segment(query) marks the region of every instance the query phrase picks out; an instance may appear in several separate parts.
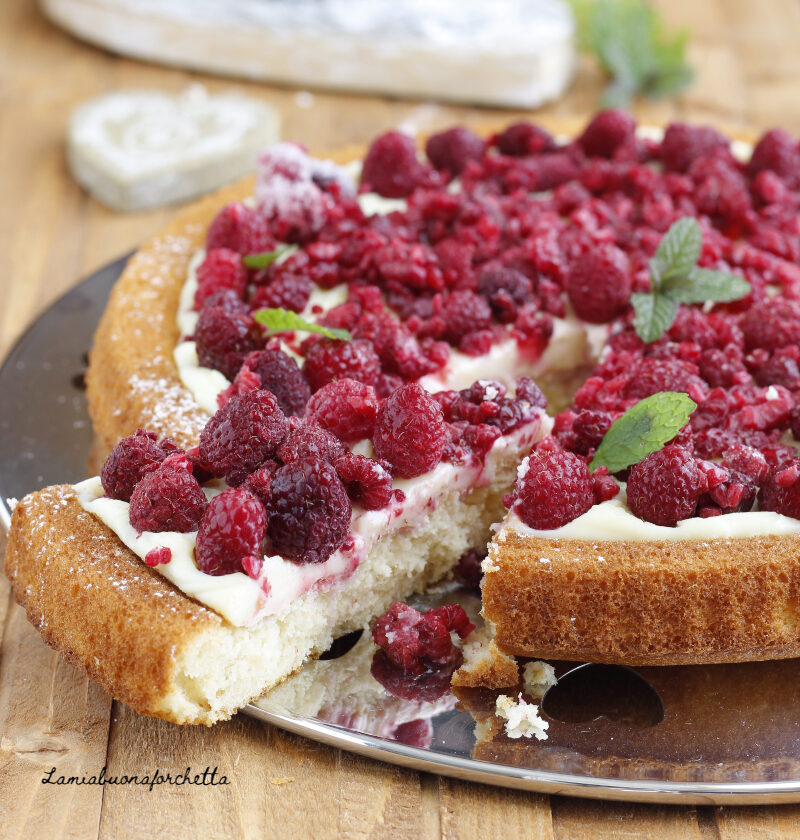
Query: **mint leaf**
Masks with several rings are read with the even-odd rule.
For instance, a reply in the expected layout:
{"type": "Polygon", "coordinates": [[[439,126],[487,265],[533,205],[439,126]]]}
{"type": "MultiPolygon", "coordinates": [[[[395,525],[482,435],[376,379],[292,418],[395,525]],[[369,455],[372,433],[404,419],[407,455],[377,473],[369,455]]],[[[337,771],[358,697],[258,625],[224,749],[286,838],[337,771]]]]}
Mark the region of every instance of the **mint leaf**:
{"type": "Polygon", "coordinates": [[[279,308],[265,308],[255,312],[253,317],[259,323],[265,325],[268,329],[268,334],[281,333],[291,331],[300,331],[319,334],[329,338],[345,341],[350,341],[352,337],[348,330],[330,328],[307,321],[294,312],[279,308]]]}
{"type": "Polygon", "coordinates": [[[687,394],[676,392],[660,392],[642,400],[629,409],[613,423],[599,445],[590,464],[591,472],[604,465],[612,474],[638,463],[648,455],[661,449],[686,425],[697,404],[687,394]]]}
{"type": "Polygon", "coordinates": [[[262,269],[283,258],[287,257],[299,249],[297,245],[286,245],[279,247],[272,251],[248,255],[243,258],[243,264],[249,268],[262,269]]]}
{"type": "Polygon", "coordinates": [[[673,223],[661,240],[656,252],[656,258],[660,260],[664,268],[662,275],[662,279],[686,275],[696,264],[702,248],[702,231],[696,219],[689,217],[684,217],[673,223]]]}
{"type": "Polygon", "coordinates": [[[635,311],[633,325],[636,332],[643,341],[650,343],[658,339],[673,323],[677,314],[678,306],[677,302],[671,298],[659,293],[635,293],[631,295],[631,302],[635,311]]]}
{"type": "Polygon", "coordinates": [[[670,278],[663,284],[662,292],[680,303],[729,302],[737,300],[749,294],[751,288],[749,282],[739,275],[727,272],[694,267],[684,276],[670,278]]]}

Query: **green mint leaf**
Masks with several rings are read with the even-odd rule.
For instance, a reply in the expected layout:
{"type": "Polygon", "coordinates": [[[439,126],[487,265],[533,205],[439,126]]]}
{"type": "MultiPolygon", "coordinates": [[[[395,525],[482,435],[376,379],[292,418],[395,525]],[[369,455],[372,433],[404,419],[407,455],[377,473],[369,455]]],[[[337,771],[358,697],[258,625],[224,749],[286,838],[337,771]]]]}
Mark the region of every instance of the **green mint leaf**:
{"type": "Polygon", "coordinates": [[[661,449],[686,425],[697,404],[686,393],[672,392],[660,392],[642,400],[629,409],[613,423],[599,445],[590,464],[591,472],[601,466],[606,466],[612,474],[638,463],[648,455],[661,449]]]}
{"type": "Polygon", "coordinates": [[[663,278],[666,272],[666,269],[662,260],[658,257],[653,257],[648,261],[650,272],[651,282],[653,290],[657,291],[661,289],[663,278]]]}
{"type": "Polygon", "coordinates": [[[696,264],[702,248],[702,231],[696,219],[689,217],[684,217],[673,223],[661,240],[656,252],[656,258],[661,260],[664,267],[663,279],[686,275],[696,264]]]}
{"type": "Polygon", "coordinates": [[[643,341],[650,343],[658,339],[673,323],[677,314],[678,306],[677,302],[671,298],[659,293],[633,293],[630,298],[635,311],[633,325],[636,332],[643,341]]]}
{"type": "Polygon", "coordinates": [[[352,337],[348,330],[330,328],[307,321],[294,312],[279,308],[265,308],[255,312],[253,317],[259,323],[266,326],[269,334],[280,333],[292,331],[300,331],[319,334],[329,338],[345,341],[350,341],[352,337]]]}
{"type": "Polygon", "coordinates": [[[749,282],[739,275],[727,272],[694,267],[684,276],[667,278],[663,285],[662,292],[674,300],[684,304],[711,302],[731,302],[746,296],[751,290],[749,282]]]}
{"type": "Polygon", "coordinates": [[[256,269],[262,269],[267,267],[273,263],[289,256],[298,250],[298,245],[286,245],[279,247],[272,251],[248,255],[243,258],[243,262],[246,267],[256,269]]]}

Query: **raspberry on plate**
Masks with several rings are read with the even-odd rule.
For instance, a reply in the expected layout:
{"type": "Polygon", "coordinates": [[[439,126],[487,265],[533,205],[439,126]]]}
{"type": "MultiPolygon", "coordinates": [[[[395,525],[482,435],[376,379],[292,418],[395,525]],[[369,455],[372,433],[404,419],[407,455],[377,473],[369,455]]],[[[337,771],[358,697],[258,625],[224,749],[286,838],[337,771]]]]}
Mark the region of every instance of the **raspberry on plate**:
{"type": "Polygon", "coordinates": [[[274,395],[283,413],[288,416],[302,416],[310,395],[310,389],[295,359],[279,349],[269,348],[248,354],[241,369],[250,371],[258,376],[259,387],[269,391],[274,395]]]}
{"type": "Polygon", "coordinates": [[[350,378],[371,386],[381,372],[381,362],[371,342],[365,339],[355,339],[351,341],[342,341],[334,339],[322,338],[313,343],[306,355],[303,372],[313,392],[332,381],[343,378],[350,378]]]}
{"type": "Polygon", "coordinates": [[[260,558],[266,529],[266,512],[261,502],[249,491],[243,488],[231,488],[213,498],[209,504],[199,524],[195,554],[197,565],[205,574],[222,575],[243,571],[243,563],[250,557],[260,558]]]}
{"type": "Polygon", "coordinates": [[[378,461],[361,455],[347,454],[333,463],[337,473],[344,484],[351,499],[367,510],[377,510],[389,505],[393,495],[391,473],[378,461]]]}
{"type": "Polygon", "coordinates": [[[108,497],[128,502],[135,487],[145,473],[155,468],[167,457],[167,453],[157,444],[157,434],[140,429],[135,434],[125,438],[118,442],[104,463],[101,476],[102,486],[108,497]]]}
{"type": "Polygon", "coordinates": [[[195,531],[208,504],[205,494],[191,471],[191,463],[183,456],[179,456],[185,460],[185,465],[175,466],[164,463],[156,469],[145,474],[136,486],[130,498],[129,519],[131,525],[139,532],[155,532],[174,531],[183,533],[195,531]]]}
{"type": "Polygon", "coordinates": [[[622,250],[609,243],[600,243],[576,258],[569,271],[566,288],[571,303],[578,317],[591,323],[607,323],[621,313],[630,299],[632,284],[628,258],[622,250]]]}
{"type": "Polygon", "coordinates": [[[305,416],[307,420],[316,424],[345,442],[354,442],[371,436],[378,412],[380,402],[373,387],[346,377],[328,383],[318,390],[310,399],[307,406],[305,416]]]}

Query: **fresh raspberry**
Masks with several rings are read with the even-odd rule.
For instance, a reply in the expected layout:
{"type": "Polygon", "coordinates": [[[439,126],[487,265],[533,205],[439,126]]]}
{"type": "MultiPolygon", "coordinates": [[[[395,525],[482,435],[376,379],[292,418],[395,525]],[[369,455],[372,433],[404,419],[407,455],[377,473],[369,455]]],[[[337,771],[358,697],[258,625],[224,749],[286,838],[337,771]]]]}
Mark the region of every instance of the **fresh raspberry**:
{"type": "Polygon", "coordinates": [[[615,497],[620,492],[620,487],[614,478],[610,475],[607,467],[601,466],[596,469],[592,475],[592,486],[595,503],[601,503],[615,497]]]}
{"type": "MultiPolygon", "coordinates": [[[[406,379],[417,379],[442,367],[445,362],[438,358],[433,359],[430,348],[426,353],[419,342],[404,325],[386,311],[379,316],[369,312],[361,318],[355,332],[358,338],[369,340],[373,346],[385,371],[397,374],[406,379]]],[[[352,378],[362,379],[348,374],[352,378]]]]}
{"type": "Polygon", "coordinates": [[[276,243],[269,230],[267,219],[256,210],[238,202],[226,205],[217,215],[209,226],[206,238],[206,247],[209,251],[216,248],[226,248],[243,255],[265,252],[274,250],[276,243]]]}
{"type": "Polygon", "coordinates": [[[492,315],[491,308],[485,299],[474,292],[466,290],[452,292],[443,299],[440,310],[436,313],[443,319],[446,330],[445,336],[448,341],[458,344],[461,338],[467,334],[487,329],[491,325],[492,315]]]}
{"type": "Polygon", "coordinates": [[[455,568],[456,577],[468,588],[474,590],[479,590],[481,581],[483,576],[482,566],[482,562],[486,555],[486,551],[479,551],[475,549],[470,549],[460,557],[455,568]]]}
{"type": "Polygon", "coordinates": [[[207,252],[203,262],[197,267],[197,276],[198,286],[194,299],[194,307],[199,310],[205,305],[210,295],[224,289],[229,289],[236,294],[239,299],[243,298],[247,284],[247,270],[242,261],[241,255],[234,251],[226,248],[215,248],[207,252]]]}
{"type": "Polygon", "coordinates": [[[407,672],[393,663],[382,649],[378,649],[374,654],[370,670],[371,675],[390,695],[406,700],[425,703],[434,702],[449,692],[452,675],[464,659],[459,650],[450,664],[417,674],[407,672]]]}
{"type": "Polygon", "coordinates": [[[276,398],[270,391],[258,390],[236,396],[210,419],[200,435],[199,453],[202,460],[216,476],[224,476],[230,485],[236,486],[267,459],[272,457],[289,432],[289,423],[280,409],[276,398]]]}
{"type": "Polygon", "coordinates": [[[190,462],[182,456],[186,462],[185,467],[176,468],[163,465],[145,474],[136,486],[130,498],[129,518],[131,525],[140,533],[144,531],[154,532],[175,531],[184,533],[196,530],[208,503],[204,492],[192,474],[190,462]]]}
{"type": "Polygon", "coordinates": [[[238,372],[232,383],[217,395],[217,404],[218,408],[224,407],[234,397],[248,391],[259,390],[261,387],[261,381],[259,376],[243,366],[238,372]]]}
{"type": "Polygon", "coordinates": [[[666,169],[673,172],[686,172],[694,161],[717,151],[727,149],[730,142],[721,134],[711,127],[703,126],[693,126],[678,122],[669,125],[666,130],[660,148],[660,157],[666,169]]]}
{"type": "Polygon", "coordinates": [[[373,387],[346,377],[329,383],[318,390],[309,400],[305,415],[306,419],[320,426],[344,442],[352,442],[371,437],[379,407],[379,400],[373,387]]]}
{"type": "Polygon", "coordinates": [[[594,503],[591,477],[586,463],[576,455],[570,452],[537,448],[528,457],[520,467],[516,484],[512,508],[529,527],[540,530],[554,529],[561,527],[589,510],[594,503]]]}
{"type": "Polygon", "coordinates": [[[726,467],[747,477],[754,483],[758,485],[763,483],[769,473],[769,466],[765,457],[760,451],[752,447],[739,444],[735,444],[724,451],[722,463],[726,467]]]}
{"type": "Polygon", "coordinates": [[[572,429],[575,435],[574,451],[585,455],[592,449],[597,448],[613,422],[614,418],[609,412],[588,410],[578,413],[573,422],[572,429]]]}
{"type": "Polygon", "coordinates": [[[390,502],[392,497],[392,477],[388,470],[375,460],[361,455],[348,454],[335,462],[334,466],[352,501],[358,503],[367,510],[377,510],[387,506],[390,502]]]}
{"type": "Polygon", "coordinates": [[[749,175],[753,176],[764,170],[773,171],[791,186],[796,187],[800,182],[800,151],[794,138],[787,132],[781,129],[773,129],[764,134],[754,148],[747,169],[749,175]]]}
{"type": "Polygon", "coordinates": [[[313,290],[313,284],[310,278],[302,274],[290,272],[280,272],[268,284],[257,286],[250,301],[251,308],[255,310],[263,308],[280,308],[299,313],[303,311],[307,305],[313,290]]]}
{"type": "Polygon", "coordinates": [[[430,747],[433,735],[433,723],[428,719],[419,718],[399,725],[391,735],[391,739],[410,746],[426,749],[430,747]]]}
{"type": "Polygon", "coordinates": [[[310,395],[310,390],[306,380],[294,359],[283,351],[275,348],[269,348],[249,354],[246,358],[241,371],[250,371],[258,377],[260,387],[271,392],[275,397],[281,410],[288,416],[302,416],[310,395]]]}
{"type": "Polygon", "coordinates": [[[454,177],[459,175],[470,160],[478,160],[483,156],[485,144],[479,136],[469,129],[462,127],[457,127],[431,136],[427,141],[425,149],[428,158],[437,170],[446,170],[454,177]]]}
{"type": "Polygon", "coordinates": [[[780,297],[774,297],[752,306],[743,316],[740,325],[744,335],[747,349],[763,348],[771,351],[784,346],[800,343],[800,300],[788,299],[780,297]]]}
{"type": "Polygon", "coordinates": [[[522,122],[513,124],[497,135],[494,141],[499,152],[504,155],[515,157],[539,154],[540,152],[553,150],[556,146],[552,137],[545,129],[530,123],[522,122]]]}
{"type": "Polygon", "coordinates": [[[335,339],[321,338],[312,345],[306,355],[303,371],[312,391],[316,391],[330,382],[343,378],[350,378],[368,385],[372,385],[381,371],[380,359],[371,342],[364,339],[355,339],[351,341],[340,341],[335,339]]]}
{"type": "Polygon", "coordinates": [[[761,510],[773,511],[800,520],[800,459],[794,458],[771,472],[761,488],[759,496],[759,506],[761,510]]]}
{"type": "Polygon", "coordinates": [[[107,497],[129,502],[133,490],[144,474],[154,469],[163,461],[167,454],[158,444],[156,434],[140,429],[133,435],[125,438],[118,442],[104,463],[101,474],[102,485],[107,497]]]}
{"type": "Polygon", "coordinates": [[[273,474],[268,519],[268,534],[274,550],[293,560],[305,563],[325,562],[344,542],[350,530],[351,504],[344,487],[335,470],[329,463],[318,458],[306,457],[286,464],[273,474]]]}
{"type": "Polygon", "coordinates": [[[578,144],[587,156],[611,158],[617,149],[633,140],[636,124],[634,119],[627,113],[617,110],[608,110],[599,113],[591,120],[577,140],[578,144]]]}
{"type": "Polygon", "coordinates": [[[703,402],[708,390],[704,382],[693,371],[694,366],[677,359],[657,359],[645,358],[634,362],[629,369],[630,380],[623,388],[623,396],[628,399],[633,398],[639,400],[662,391],[672,391],[686,393],[698,403],[703,402]]]}
{"type": "Polygon", "coordinates": [[[146,554],[144,560],[145,564],[151,568],[171,562],[172,556],[172,552],[170,548],[163,546],[149,550],[146,554]]]}
{"type": "MultiPolygon", "coordinates": [[[[198,530],[195,557],[199,569],[206,574],[221,575],[244,571],[245,562],[250,558],[260,558],[265,535],[267,516],[263,505],[251,492],[242,488],[231,488],[214,497],[209,503],[198,530]]],[[[256,565],[248,562],[248,566],[260,565],[260,559],[256,565]]]]}
{"type": "Polygon", "coordinates": [[[490,267],[483,270],[479,278],[478,290],[488,301],[496,318],[502,323],[514,323],[519,307],[530,301],[532,293],[532,284],[530,279],[522,273],[513,269],[500,267],[490,267]]]}
{"type": "Polygon", "coordinates": [[[439,462],[448,439],[448,433],[439,404],[418,383],[409,383],[401,387],[389,396],[379,410],[372,438],[378,457],[390,462],[396,475],[402,478],[412,478],[433,469],[439,462]]]}
{"type": "Polygon", "coordinates": [[[232,381],[235,377],[247,354],[258,348],[259,328],[249,315],[231,312],[221,307],[205,307],[200,313],[194,336],[196,344],[199,364],[219,371],[232,381]]]}
{"type": "Polygon", "coordinates": [[[373,191],[387,198],[402,198],[407,196],[416,188],[428,180],[427,168],[418,160],[416,146],[412,138],[400,132],[390,131],[376,138],[371,145],[363,162],[361,179],[362,189],[373,191]]]}
{"type": "Polygon", "coordinates": [[[751,380],[751,376],[744,363],[742,352],[736,346],[730,345],[724,349],[712,348],[703,351],[697,363],[700,375],[712,388],[721,387],[727,388],[739,384],[748,384],[751,380]]]}
{"type": "Polygon", "coordinates": [[[328,462],[332,464],[346,455],[347,451],[339,439],[319,426],[314,424],[302,423],[288,435],[277,451],[278,457],[285,463],[308,457],[314,457],[328,462]]]}
{"type": "Polygon", "coordinates": [[[789,418],[791,434],[795,440],[800,440],[800,404],[794,406],[790,413],[790,417],[789,418]]]}
{"type": "Polygon", "coordinates": [[[567,280],[566,290],[572,305],[578,317],[591,323],[606,323],[612,320],[623,311],[630,298],[631,290],[631,277],[628,259],[624,252],[611,243],[600,243],[576,259],[571,268],[567,280]]]}
{"type": "Polygon", "coordinates": [[[627,485],[628,506],[633,514],[639,518],[658,525],[673,527],[680,521],[694,516],[701,493],[706,489],[706,481],[689,449],[675,445],[668,445],[659,451],[652,453],[631,468],[627,485]]]}
{"type": "Polygon", "coordinates": [[[763,364],[758,366],[754,373],[755,379],[758,384],[763,386],[774,385],[779,385],[793,391],[800,390],[800,349],[796,344],[777,349],[763,364]]]}
{"type": "Polygon", "coordinates": [[[538,359],[546,349],[552,336],[554,328],[553,316],[546,312],[540,312],[535,305],[528,305],[521,308],[514,323],[514,329],[518,336],[518,341],[525,354],[533,360],[538,359]]]}
{"type": "Polygon", "coordinates": [[[281,464],[271,458],[246,477],[243,488],[249,490],[262,504],[265,508],[268,508],[271,491],[272,476],[281,464]]]}

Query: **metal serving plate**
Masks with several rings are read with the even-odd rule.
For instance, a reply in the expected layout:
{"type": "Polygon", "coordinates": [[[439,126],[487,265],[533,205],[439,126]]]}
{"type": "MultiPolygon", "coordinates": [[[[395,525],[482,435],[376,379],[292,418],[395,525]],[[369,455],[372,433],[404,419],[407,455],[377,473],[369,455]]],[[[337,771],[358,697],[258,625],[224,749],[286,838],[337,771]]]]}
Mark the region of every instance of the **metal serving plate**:
{"type": "MultiPolygon", "coordinates": [[[[392,696],[370,674],[375,649],[366,633],[350,650],[337,647],[324,659],[310,665],[245,712],[280,727],[330,745],[398,765],[475,781],[542,792],[631,801],[714,803],[758,803],[800,801],[800,660],[732,665],[626,669],[619,667],[554,663],[560,681],[541,701],[541,713],[550,724],[547,741],[508,738],[493,711],[496,694],[483,689],[462,692],[458,704],[449,692],[428,702],[392,696]]],[[[0,369],[0,521],[8,526],[11,499],[48,484],[77,481],[85,476],[92,435],[83,392],[83,374],[93,331],[126,258],[121,258],[87,278],[46,310],[19,339],[0,369]]],[[[450,585],[419,599],[419,606],[455,599],[475,610],[477,601],[467,592],[450,585]]]]}

